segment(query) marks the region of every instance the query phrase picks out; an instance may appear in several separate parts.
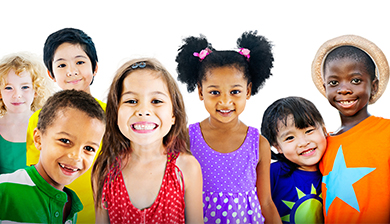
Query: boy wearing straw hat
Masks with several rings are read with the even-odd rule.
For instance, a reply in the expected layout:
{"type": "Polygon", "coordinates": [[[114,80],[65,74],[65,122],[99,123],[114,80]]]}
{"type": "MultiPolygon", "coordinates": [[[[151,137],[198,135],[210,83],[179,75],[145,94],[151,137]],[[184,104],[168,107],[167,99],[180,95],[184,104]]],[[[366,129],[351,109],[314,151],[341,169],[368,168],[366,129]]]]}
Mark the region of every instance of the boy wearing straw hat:
{"type": "Polygon", "coordinates": [[[361,37],[353,35],[346,35],[329,40],[322,45],[316,55],[312,65],[312,78],[317,88],[328,100],[330,104],[338,110],[341,120],[341,127],[327,136],[328,144],[327,149],[319,166],[323,175],[322,184],[325,223],[390,223],[390,171],[389,167],[390,155],[390,120],[370,115],[366,106],[378,100],[385,90],[389,76],[389,68],[386,58],[380,49],[373,43],[361,37]]]}

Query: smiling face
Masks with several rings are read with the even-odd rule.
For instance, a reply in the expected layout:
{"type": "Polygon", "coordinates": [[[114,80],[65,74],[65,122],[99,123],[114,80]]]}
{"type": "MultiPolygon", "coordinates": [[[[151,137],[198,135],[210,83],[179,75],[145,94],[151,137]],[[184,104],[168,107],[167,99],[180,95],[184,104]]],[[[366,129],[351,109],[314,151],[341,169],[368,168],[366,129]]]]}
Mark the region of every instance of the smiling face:
{"type": "Polygon", "coordinates": [[[156,71],[154,71],[147,69],[138,69],[132,72],[123,80],[123,89],[119,103],[118,114],[118,126],[122,134],[131,141],[131,145],[133,149],[138,146],[144,147],[148,147],[152,145],[163,145],[163,137],[167,135],[175,122],[175,118],[173,114],[173,107],[169,92],[166,84],[156,71]]]}
{"type": "Polygon", "coordinates": [[[31,105],[33,101],[35,96],[35,92],[33,86],[32,79],[30,73],[25,71],[22,72],[18,75],[15,74],[14,70],[12,70],[7,74],[6,82],[3,88],[1,88],[1,97],[4,103],[8,113],[18,113],[31,112],[31,105]]]}
{"type": "Polygon", "coordinates": [[[64,90],[71,89],[81,90],[90,93],[90,85],[94,76],[96,75],[97,71],[97,64],[94,72],[92,69],[92,64],[90,59],[80,45],[76,44],[66,43],[62,43],[56,50],[54,55],[52,64],[53,69],[54,77],[50,77],[57,83],[60,88],[64,90]]]}
{"type": "Polygon", "coordinates": [[[279,153],[283,153],[286,158],[295,164],[299,165],[298,169],[309,171],[317,171],[317,164],[322,157],[325,151],[327,144],[325,135],[324,131],[322,127],[314,127],[310,126],[303,129],[299,129],[295,127],[295,123],[292,115],[288,115],[286,126],[282,121],[278,121],[278,125],[277,144],[275,147],[279,153]]]}
{"type": "Polygon", "coordinates": [[[58,189],[62,190],[64,186],[70,184],[77,178],[88,170],[91,166],[99,146],[105,130],[105,125],[98,119],[89,117],[86,113],[74,108],[68,108],[58,111],[54,121],[51,126],[47,127],[44,133],[35,128],[34,133],[34,142],[37,149],[40,150],[40,157],[36,168],[40,174],[49,184],[58,189]]]}
{"type": "Polygon", "coordinates": [[[363,64],[350,58],[343,58],[341,59],[328,62],[324,70],[324,86],[326,91],[326,95],[330,104],[338,110],[342,116],[348,117],[357,115],[368,116],[367,108],[371,95],[376,93],[378,85],[378,81],[376,78],[373,82],[363,64]]]}
{"type": "Polygon", "coordinates": [[[251,95],[251,83],[249,85],[242,72],[233,67],[220,67],[209,70],[201,86],[198,86],[198,93],[201,100],[204,100],[205,108],[209,112],[211,120],[226,123],[237,120],[239,115],[243,112],[247,101],[251,95]]]}

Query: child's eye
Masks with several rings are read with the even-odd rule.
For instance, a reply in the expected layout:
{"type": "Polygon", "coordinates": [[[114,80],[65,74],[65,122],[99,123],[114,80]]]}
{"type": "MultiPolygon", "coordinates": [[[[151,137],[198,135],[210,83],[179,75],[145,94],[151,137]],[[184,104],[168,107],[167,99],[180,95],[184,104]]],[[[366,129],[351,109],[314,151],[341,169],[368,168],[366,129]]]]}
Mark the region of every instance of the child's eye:
{"type": "Polygon", "coordinates": [[[75,64],[81,65],[85,63],[84,61],[79,61],[75,64]]]}
{"type": "Polygon", "coordinates": [[[304,133],[308,134],[311,133],[316,129],[313,128],[311,128],[305,131],[307,132],[304,133]]]}
{"type": "Polygon", "coordinates": [[[137,100],[128,100],[126,101],[125,102],[125,103],[132,104],[136,104],[137,102],[137,100]]]}
{"type": "Polygon", "coordinates": [[[235,95],[241,93],[241,91],[239,90],[234,90],[230,92],[232,93],[230,94],[235,95]]]}
{"type": "Polygon", "coordinates": [[[59,141],[66,144],[70,144],[70,140],[69,139],[61,138],[60,137],[59,141]]]}
{"type": "Polygon", "coordinates": [[[210,91],[210,94],[213,95],[219,95],[220,94],[219,91],[210,91]]]}
{"type": "Polygon", "coordinates": [[[160,100],[155,99],[157,100],[152,100],[152,104],[159,104],[164,102],[160,100]]]}
{"type": "Polygon", "coordinates": [[[361,79],[355,78],[353,79],[352,79],[351,83],[354,84],[359,84],[361,81],[361,79]]]}
{"type": "Polygon", "coordinates": [[[293,136],[290,136],[286,137],[285,141],[291,141],[295,138],[293,136]]]}
{"type": "Polygon", "coordinates": [[[60,64],[56,67],[61,68],[63,68],[67,66],[64,64],[60,64]]]}
{"type": "Polygon", "coordinates": [[[12,90],[12,87],[8,86],[7,86],[3,89],[8,90],[12,90]]]}
{"type": "Polygon", "coordinates": [[[95,152],[96,151],[93,147],[89,146],[85,146],[84,149],[90,152],[95,152]]]}
{"type": "Polygon", "coordinates": [[[22,89],[25,90],[29,89],[31,87],[29,86],[22,86],[22,89]]]}
{"type": "Polygon", "coordinates": [[[329,81],[328,84],[331,86],[336,86],[338,83],[338,81],[332,80],[333,81],[329,81]]]}

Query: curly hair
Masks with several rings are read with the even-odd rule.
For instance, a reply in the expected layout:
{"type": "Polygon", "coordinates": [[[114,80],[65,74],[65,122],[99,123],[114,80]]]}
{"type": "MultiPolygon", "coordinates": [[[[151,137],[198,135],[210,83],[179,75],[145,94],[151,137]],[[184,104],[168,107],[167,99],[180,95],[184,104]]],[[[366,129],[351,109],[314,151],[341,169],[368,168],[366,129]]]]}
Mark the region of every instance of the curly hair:
{"type": "Polygon", "coordinates": [[[272,75],[271,70],[274,60],[272,52],[272,44],[263,36],[257,35],[257,31],[249,31],[243,33],[237,41],[237,46],[239,49],[244,48],[250,50],[250,58],[248,59],[236,51],[231,50],[225,51],[216,51],[207,40],[205,36],[195,37],[191,36],[184,39],[184,44],[179,48],[179,52],[176,58],[177,65],[178,79],[181,82],[187,84],[188,93],[194,91],[197,85],[201,85],[207,73],[210,69],[227,66],[231,66],[242,72],[248,83],[252,83],[251,95],[255,95],[259,91],[266,80],[272,75]],[[195,52],[199,52],[207,48],[212,52],[202,60],[192,54],[195,52]]]}
{"type": "MultiPolygon", "coordinates": [[[[35,96],[33,101],[31,105],[31,111],[35,111],[41,108],[47,99],[53,92],[53,86],[48,80],[45,67],[39,57],[31,53],[27,52],[17,52],[19,53],[14,53],[4,56],[0,61],[0,88],[4,88],[7,82],[7,76],[12,69],[18,77],[24,71],[29,72],[32,80],[33,87],[35,92],[35,96]]],[[[4,103],[2,99],[0,99],[0,116],[4,116],[7,110],[4,103]]]]}
{"type": "Polygon", "coordinates": [[[155,71],[156,76],[160,77],[166,83],[172,102],[173,111],[175,119],[175,123],[172,127],[167,135],[163,139],[163,143],[166,148],[167,152],[171,151],[191,153],[189,150],[189,138],[187,128],[187,114],[186,116],[184,101],[177,84],[175,80],[166,69],[162,66],[160,62],[153,58],[140,58],[131,60],[123,64],[117,71],[110,88],[107,99],[106,115],[107,119],[106,131],[103,137],[103,141],[102,148],[93,166],[92,173],[92,181],[97,183],[94,197],[95,197],[95,207],[101,207],[102,193],[104,182],[107,178],[111,179],[115,176],[108,176],[110,168],[114,165],[124,165],[120,162],[126,161],[132,151],[130,147],[130,140],[121,133],[118,126],[118,111],[123,89],[123,82],[133,71],[143,69],[155,71]],[[146,63],[143,68],[133,66],[140,63],[146,63]]]}
{"type": "MultiPolygon", "coordinates": [[[[290,115],[293,117],[295,123],[295,127],[299,129],[303,129],[309,127],[324,127],[324,121],[320,113],[312,102],[308,100],[301,97],[285,97],[277,100],[268,107],[264,113],[261,126],[261,133],[269,142],[271,146],[277,146],[277,136],[279,131],[278,126],[284,124],[282,125],[287,125],[287,121],[290,115]]],[[[278,154],[271,151],[273,159],[283,162],[286,166],[282,166],[288,171],[287,175],[291,175],[293,171],[300,167],[286,158],[284,154],[278,153],[278,154]]]]}

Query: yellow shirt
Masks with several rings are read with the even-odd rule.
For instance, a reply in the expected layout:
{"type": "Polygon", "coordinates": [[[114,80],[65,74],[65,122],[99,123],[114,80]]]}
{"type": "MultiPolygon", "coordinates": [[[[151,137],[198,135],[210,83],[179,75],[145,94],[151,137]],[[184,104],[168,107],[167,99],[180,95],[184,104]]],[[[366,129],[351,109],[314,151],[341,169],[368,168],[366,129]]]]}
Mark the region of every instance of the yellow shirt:
{"type": "MultiPolygon", "coordinates": [[[[78,213],[77,223],[95,223],[95,216],[93,195],[91,183],[91,173],[92,167],[81,176],[74,181],[70,185],[66,186],[76,192],[82,203],[84,207],[82,211],[78,213]]],[[[27,154],[26,158],[27,160],[27,166],[33,165],[38,163],[40,152],[41,151],[37,150],[34,144],[33,137],[34,130],[37,126],[38,121],[38,117],[41,110],[38,110],[30,117],[27,132],[26,142],[27,154]]],[[[99,103],[105,112],[106,109],[106,103],[103,102],[95,98],[98,103],[99,103]]],[[[101,144],[96,154],[97,156],[100,151],[101,144]]]]}

